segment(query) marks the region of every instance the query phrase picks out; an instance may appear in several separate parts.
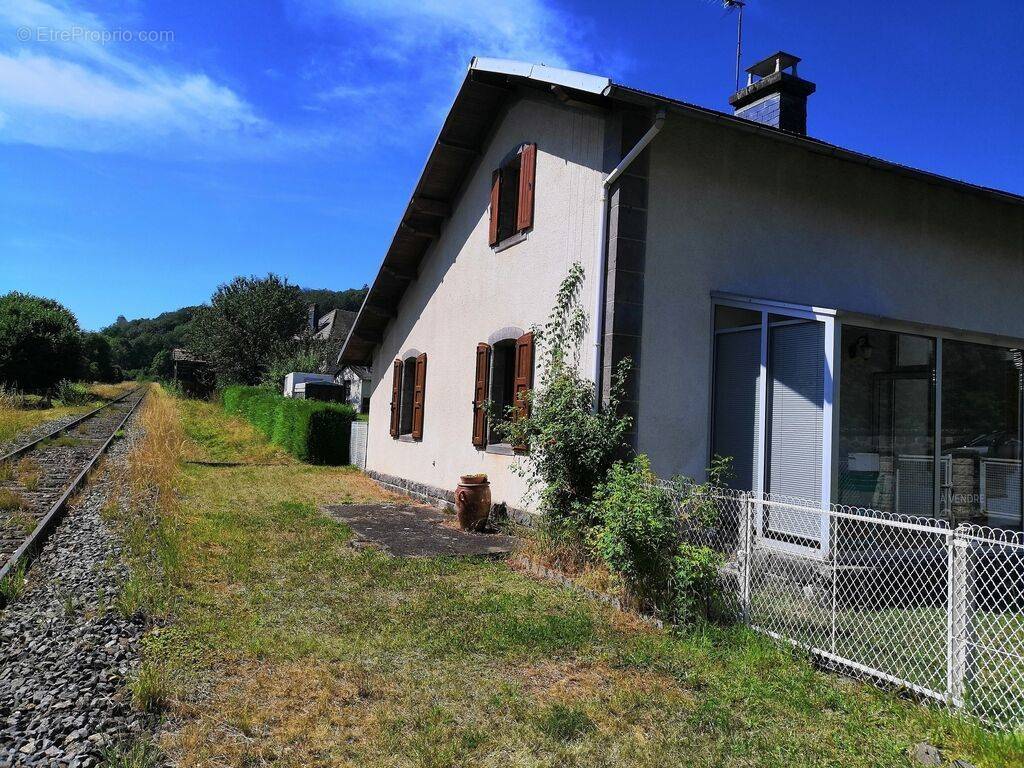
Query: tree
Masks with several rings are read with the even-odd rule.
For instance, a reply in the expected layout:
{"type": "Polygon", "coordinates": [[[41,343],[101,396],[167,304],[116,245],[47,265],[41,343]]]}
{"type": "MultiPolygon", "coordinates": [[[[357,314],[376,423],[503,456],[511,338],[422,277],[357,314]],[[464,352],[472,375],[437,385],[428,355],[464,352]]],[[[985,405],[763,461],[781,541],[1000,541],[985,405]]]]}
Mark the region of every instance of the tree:
{"type": "Polygon", "coordinates": [[[169,379],[173,376],[174,368],[174,363],[171,352],[165,349],[161,349],[154,355],[148,370],[148,374],[156,379],[165,380],[169,379]]]}
{"type": "Polygon", "coordinates": [[[269,274],[265,278],[237,277],[230,283],[219,287],[208,305],[199,308],[190,323],[186,334],[189,350],[209,362],[220,384],[256,384],[263,378],[273,362],[288,353],[307,321],[307,310],[302,301],[300,289],[275,275],[269,274]]]}
{"type": "Polygon", "coordinates": [[[87,332],[82,335],[82,375],[90,381],[105,382],[114,382],[114,367],[112,350],[110,340],[101,333],[87,332]]]}
{"type": "Polygon", "coordinates": [[[0,297],[0,381],[27,392],[48,393],[61,379],[74,379],[78,377],[82,344],[78,321],[72,313],[56,301],[17,292],[12,292],[0,297]]]}

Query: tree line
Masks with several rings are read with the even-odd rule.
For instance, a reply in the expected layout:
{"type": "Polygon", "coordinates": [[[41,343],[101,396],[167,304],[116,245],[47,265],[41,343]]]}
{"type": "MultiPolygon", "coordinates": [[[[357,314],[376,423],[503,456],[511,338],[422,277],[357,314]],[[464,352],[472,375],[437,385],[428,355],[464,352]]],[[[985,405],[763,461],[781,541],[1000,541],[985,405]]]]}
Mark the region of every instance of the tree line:
{"type": "Polygon", "coordinates": [[[323,313],[332,309],[358,310],[367,288],[338,291],[303,289],[272,273],[265,277],[238,277],[217,289],[208,304],[186,307],[151,318],[130,321],[122,316],[113,324],[97,332],[82,331],[74,314],[55,300],[17,292],[0,296],[0,383],[28,393],[49,393],[60,380],[118,381],[127,378],[169,378],[172,371],[171,349],[182,347],[208,362],[210,374],[218,384],[258,384],[286,368],[294,370],[325,362],[326,345],[312,337],[308,321],[308,304],[316,302],[323,313]]]}

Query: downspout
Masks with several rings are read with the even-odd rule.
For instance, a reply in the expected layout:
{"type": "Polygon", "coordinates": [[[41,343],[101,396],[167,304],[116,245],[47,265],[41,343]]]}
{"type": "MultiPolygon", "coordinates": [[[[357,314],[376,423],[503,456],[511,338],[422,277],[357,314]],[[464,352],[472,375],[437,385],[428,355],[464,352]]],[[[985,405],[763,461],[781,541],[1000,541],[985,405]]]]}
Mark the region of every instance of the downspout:
{"type": "Polygon", "coordinates": [[[601,193],[601,226],[599,242],[597,286],[594,315],[596,322],[594,357],[595,409],[600,408],[602,385],[602,353],[604,329],[604,306],[605,302],[609,223],[610,214],[608,200],[610,188],[628,168],[635,159],[653,140],[662,128],[666,118],[665,109],[659,109],[653,123],[648,130],[603,181],[601,193]]]}

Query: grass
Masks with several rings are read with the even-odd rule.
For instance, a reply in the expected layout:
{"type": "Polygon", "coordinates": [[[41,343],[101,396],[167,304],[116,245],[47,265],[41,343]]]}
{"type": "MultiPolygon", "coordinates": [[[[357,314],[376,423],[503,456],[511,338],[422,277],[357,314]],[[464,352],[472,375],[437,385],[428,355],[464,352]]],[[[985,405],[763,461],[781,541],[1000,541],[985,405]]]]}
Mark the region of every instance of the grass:
{"type": "Polygon", "coordinates": [[[163,733],[159,745],[175,765],[382,766],[908,766],[907,749],[922,740],[938,745],[946,755],[984,766],[1022,764],[1024,747],[1019,739],[996,737],[874,688],[816,671],[798,656],[744,629],[710,627],[682,635],[658,630],[567,590],[517,574],[500,562],[443,558],[402,560],[348,546],[351,531],[318,512],[319,504],[381,500],[383,493],[351,468],[310,467],[278,456],[249,426],[225,417],[214,404],[176,400],[156,392],[141,415],[151,432],[139,447],[134,477],[159,489],[160,519],[146,516],[147,505],[126,503],[109,514],[126,526],[132,575],[161,593],[162,619],[146,638],[143,669],[132,685],[140,706],[164,706],[174,725],[163,733]],[[238,462],[237,467],[187,464],[186,460],[238,462]]]}
{"type": "Polygon", "coordinates": [[[21,496],[16,492],[6,488],[0,488],[0,512],[19,512],[28,508],[27,504],[21,496]]]}
{"type": "Polygon", "coordinates": [[[42,475],[42,470],[38,463],[33,459],[29,457],[25,457],[18,462],[17,469],[17,477],[20,484],[27,490],[31,492],[36,490],[42,475]]]}
{"type": "Polygon", "coordinates": [[[39,398],[25,396],[0,398],[0,445],[45,422],[73,415],[81,415],[98,406],[101,401],[112,400],[138,385],[136,382],[123,382],[116,384],[95,384],[87,386],[88,392],[93,396],[89,402],[73,406],[54,404],[50,407],[43,407],[39,398]]]}
{"type": "Polygon", "coordinates": [[[160,751],[151,743],[141,740],[137,740],[105,749],[101,752],[100,768],[156,768],[162,763],[160,751]]]}
{"type": "Polygon", "coordinates": [[[23,560],[16,568],[0,580],[0,607],[15,601],[23,594],[27,587],[26,570],[23,560]]]}
{"type": "Polygon", "coordinates": [[[82,440],[65,435],[61,435],[44,441],[44,445],[48,447],[78,447],[82,442],[82,440]]]}

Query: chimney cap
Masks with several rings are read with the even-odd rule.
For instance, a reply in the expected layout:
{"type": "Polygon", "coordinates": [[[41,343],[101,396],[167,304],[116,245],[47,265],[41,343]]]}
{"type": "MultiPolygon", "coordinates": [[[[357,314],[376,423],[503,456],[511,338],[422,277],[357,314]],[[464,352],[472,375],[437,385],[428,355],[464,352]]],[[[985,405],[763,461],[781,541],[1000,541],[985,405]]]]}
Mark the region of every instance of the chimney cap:
{"type": "Polygon", "coordinates": [[[785,52],[779,51],[756,63],[745,70],[748,74],[759,77],[765,77],[775,72],[784,70],[789,68],[793,68],[793,74],[796,75],[796,66],[801,60],[801,58],[785,52]]]}

